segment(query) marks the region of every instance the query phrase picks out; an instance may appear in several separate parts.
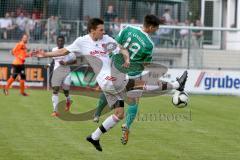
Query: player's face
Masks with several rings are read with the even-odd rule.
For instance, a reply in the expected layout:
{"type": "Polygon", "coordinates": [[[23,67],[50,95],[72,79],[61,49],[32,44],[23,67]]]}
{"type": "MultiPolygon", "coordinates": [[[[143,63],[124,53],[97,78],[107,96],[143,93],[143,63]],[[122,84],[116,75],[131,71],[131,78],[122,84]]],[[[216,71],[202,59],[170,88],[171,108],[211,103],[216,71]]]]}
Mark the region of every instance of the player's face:
{"type": "Polygon", "coordinates": [[[95,30],[91,30],[91,32],[94,38],[97,39],[102,39],[103,35],[105,34],[104,25],[100,24],[100,26],[99,24],[95,30]]]}
{"type": "Polygon", "coordinates": [[[57,40],[57,44],[58,48],[63,48],[64,46],[64,39],[62,38],[58,38],[57,40]]]}
{"type": "Polygon", "coordinates": [[[27,35],[23,35],[22,39],[23,43],[27,43],[28,41],[28,36],[27,35]]]}

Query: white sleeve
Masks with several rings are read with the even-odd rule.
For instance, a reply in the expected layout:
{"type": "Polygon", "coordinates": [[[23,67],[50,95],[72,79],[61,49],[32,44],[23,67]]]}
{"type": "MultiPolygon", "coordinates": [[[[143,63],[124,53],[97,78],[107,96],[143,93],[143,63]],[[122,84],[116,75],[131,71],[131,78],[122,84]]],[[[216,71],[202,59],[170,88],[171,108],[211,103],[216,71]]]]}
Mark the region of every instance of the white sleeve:
{"type": "Polygon", "coordinates": [[[71,45],[70,45],[66,47],[65,48],[70,52],[79,54],[80,53],[82,49],[82,45],[81,40],[82,42],[82,37],[77,38],[71,45]]]}
{"type": "Polygon", "coordinates": [[[76,55],[74,53],[70,52],[69,54],[64,57],[64,61],[67,62],[71,62],[75,60],[76,60],[76,55]]]}

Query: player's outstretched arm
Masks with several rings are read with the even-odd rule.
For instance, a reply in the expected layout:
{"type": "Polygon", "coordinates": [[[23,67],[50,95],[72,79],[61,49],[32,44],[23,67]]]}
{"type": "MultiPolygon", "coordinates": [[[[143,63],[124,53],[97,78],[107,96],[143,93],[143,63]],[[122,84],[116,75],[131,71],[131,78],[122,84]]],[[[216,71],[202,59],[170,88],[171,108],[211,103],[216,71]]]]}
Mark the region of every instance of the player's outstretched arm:
{"type": "Polygon", "coordinates": [[[66,48],[61,48],[63,49],[59,49],[55,51],[50,52],[46,52],[43,50],[36,50],[31,52],[32,55],[36,57],[42,58],[49,57],[53,57],[64,56],[70,53],[66,48]]]}
{"type": "Polygon", "coordinates": [[[68,62],[62,61],[58,62],[62,65],[72,65],[77,63],[77,60],[74,60],[70,61],[66,61],[68,62]]]}

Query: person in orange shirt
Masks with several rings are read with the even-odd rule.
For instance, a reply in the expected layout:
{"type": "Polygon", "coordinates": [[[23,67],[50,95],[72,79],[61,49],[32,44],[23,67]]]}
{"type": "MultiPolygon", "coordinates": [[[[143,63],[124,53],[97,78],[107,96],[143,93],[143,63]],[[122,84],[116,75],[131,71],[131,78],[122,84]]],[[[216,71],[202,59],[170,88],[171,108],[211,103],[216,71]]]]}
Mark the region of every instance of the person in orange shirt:
{"type": "Polygon", "coordinates": [[[31,56],[32,55],[27,53],[27,49],[26,45],[28,42],[28,38],[29,38],[27,34],[24,34],[21,39],[21,41],[17,43],[15,47],[12,51],[13,56],[15,56],[15,59],[13,60],[11,74],[10,78],[7,80],[7,84],[4,89],[4,94],[7,95],[9,94],[8,90],[11,85],[15,80],[18,75],[20,75],[21,79],[20,80],[20,94],[24,96],[28,96],[28,94],[24,92],[25,87],[24,83],[25,83],[26,76],[25,73],[25,67],[24,63],[26,58],[31,56]]]}

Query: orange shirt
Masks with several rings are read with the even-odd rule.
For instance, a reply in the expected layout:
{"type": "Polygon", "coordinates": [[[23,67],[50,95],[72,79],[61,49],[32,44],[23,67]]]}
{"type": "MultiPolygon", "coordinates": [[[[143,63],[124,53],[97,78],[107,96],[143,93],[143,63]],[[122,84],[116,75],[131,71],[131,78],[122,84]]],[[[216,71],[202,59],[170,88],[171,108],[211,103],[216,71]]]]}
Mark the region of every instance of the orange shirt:
{"type": "Polygon", "coordinates": [[[21,41],[18,43],[17,43],[15,47],[12,51],[12,52],[15,57],[15,58],[13,62],[14,65],[20,65],[24,64],[25,60],[28,56],[27,51],[26,44],[25,44],[21,41]]]}

